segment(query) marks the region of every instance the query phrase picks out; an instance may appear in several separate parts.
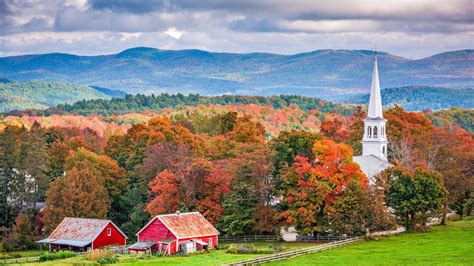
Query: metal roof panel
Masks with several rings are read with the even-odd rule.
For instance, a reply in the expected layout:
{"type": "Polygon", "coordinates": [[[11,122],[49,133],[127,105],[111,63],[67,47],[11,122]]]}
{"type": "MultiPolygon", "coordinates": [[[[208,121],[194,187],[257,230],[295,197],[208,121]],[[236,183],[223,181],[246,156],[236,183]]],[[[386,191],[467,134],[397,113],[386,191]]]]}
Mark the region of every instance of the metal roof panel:
{"type": "Polygon", "coordinates": [[[171,231],[179,238],[188,238],[202,236],[213,235],[220,234],[214,227],[201,213],[197,212],[189,212],[187,213],[179,213],[162,215],[158,215],[157,218],[171,231]]]}

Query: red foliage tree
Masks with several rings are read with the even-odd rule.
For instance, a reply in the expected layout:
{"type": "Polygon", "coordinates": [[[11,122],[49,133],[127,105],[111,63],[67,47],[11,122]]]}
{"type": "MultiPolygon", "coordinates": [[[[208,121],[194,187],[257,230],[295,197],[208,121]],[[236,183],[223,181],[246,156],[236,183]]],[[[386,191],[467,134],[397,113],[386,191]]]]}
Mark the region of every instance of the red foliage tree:
{"type": "Polygon", "coordinates": [[[283,175],[283,188],[281,191],[282,198],[281,203],[284,209],[279,215],[279,217],[285,226],[295,226],[302,233],[312,233],[316,231],[321,231],[322,227],[328,225],[328,214],[337,212],[340,205],[337,200],[348,195],[357,189],[366,191],[368,187],[368,181],[366,176],[362,172],[357,164],[352,161],[352,151],[350,147],[344,144],[337,144],[331,140],[324,139],[320,141],[316,141],[313,148],[313,152],[315,157],[315,161],[309,161],[306,157],[297,156],[293,165],[283,175]]]}

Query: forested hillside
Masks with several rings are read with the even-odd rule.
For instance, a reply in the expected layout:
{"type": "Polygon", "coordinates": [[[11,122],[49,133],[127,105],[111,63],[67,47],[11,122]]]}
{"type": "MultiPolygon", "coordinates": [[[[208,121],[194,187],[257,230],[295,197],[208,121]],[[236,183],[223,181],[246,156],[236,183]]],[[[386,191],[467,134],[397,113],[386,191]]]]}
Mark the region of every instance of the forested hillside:
{"type": "Polygon", "coordinates": [[[427,112],[426,115],[432,120],[434,125],[439,126],[448,126],[452,124],[457,125],[461,127],[467,131],[474,133],[474,109],[466,109],[452,108],[452,109],[433,112],[427,112]]]}
{"type": "MultiPolygon", "coordinates": [[[[474,108],[474,89],[460,89],[439,87],[419,86],[407,86],[409,87],[391,88],[384,89],[381,91],[382,101],[385,107],[390,107],[388,106],[398,105],[409,111],[435,110],[448,109],[452,107],[457,107],[467,109],[474,108]]],[[[347,103],[365,104],[369,102],[369,94],[358,95],[346,100],[347,103]]]]}
{"type": "MultiPolygon", "coordinates": [[[[60,53],[17,56],[0,58],[0,77],[23,81],[41,79],[92,85],[121,90],[131,94],[141,93],[146,94],[167,92],[172,93],[198,93],[204,95],[218,95],[228,93],[243,95],[267,95],[294,94],[317,97],[331,100],[342,99],[349,94],[369,92],[374,56],[373,51],[361,50],[322,50],[291,55],[284,55],[261,53],[240,54],[230,53],[219,53],[197,50],[163,50],[139,47],[126,50],[117,54],[94,56],[80,56],[60,53]]],[[[474,50],[464,50],[443,53],[426,58],[413,60],[382,52],[378,53],[379,69],[382,87],[397,87],[413,85],[443,86],[450,87],[473,87],[472,64],[474,57],[474,50]]]]}
{"type": "Polygon", "coordinates": [[[103,92],[97,90],[88,86],[65,83],[41,81],[23,82],[17,82],[6,80],[4,82],[0,82],[0,112],[8,112],[12,110],[37,109],[45,109],[63,103],[73,103],[80,100],[87,99],[108,99],[111,97],[103,92]]]}
{"type": "Polygon", "coordinates": [[[83,115],[95,114],[104,115],[121,114],[146,111],[147,110],[159,110],[165,108],[175,108],[184,106],[211,105],[243,105],[250,104],[270,106],[276,109],[280,109],[292,106],[297,106],[303,110],[319,110],[326,113],[333,111],[349,114],[353,107],[336,104],[317,98],[306,97],[294,95],[284,95],[267,97],[261,96],[235,96],[231,95],[215,96],[211,97],[192,94],[186,96],[181,94],[172,95],[168,94],[152,95],[148,96],[139,94],[137,95],[128,95],[124,98],[85,100],[80,101],[73,104],[61,104],[54,108],[45,111],[47,114],[56,113],[75,113],[83,115]]]}

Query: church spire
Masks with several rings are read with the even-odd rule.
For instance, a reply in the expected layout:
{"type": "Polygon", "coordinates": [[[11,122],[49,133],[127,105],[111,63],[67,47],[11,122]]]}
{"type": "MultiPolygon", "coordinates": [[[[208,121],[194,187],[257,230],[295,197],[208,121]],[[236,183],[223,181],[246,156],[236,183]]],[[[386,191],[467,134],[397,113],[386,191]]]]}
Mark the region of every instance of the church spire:
{"type": "Polygon", "coordinates": [[[383,114],[381,97],[380,88],[379,77],[378,72],[377,59],[376,50],[375,53],[374,67],[373,71],[372,82],[371,88],[369,105],[368,110],[368,117],[371,118],[379,118],[377,117],[383,118],[383,114]]]}

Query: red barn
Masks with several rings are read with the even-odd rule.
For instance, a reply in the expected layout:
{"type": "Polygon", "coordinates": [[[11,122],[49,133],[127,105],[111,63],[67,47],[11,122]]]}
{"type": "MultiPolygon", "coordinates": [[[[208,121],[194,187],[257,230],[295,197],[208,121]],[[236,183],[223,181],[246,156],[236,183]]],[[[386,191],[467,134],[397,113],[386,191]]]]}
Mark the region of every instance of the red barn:
{"type": "Polygon", "coordinates": [[[156,251],[160,253],[173,254],[182,251],[186,253],[216,247],[218,243],[218,232],[210,222],[202,215],[198,212],[180,213],[178,212],[174,214],[159,215],[155,217],[137,233],[137,243],[129,247],[129,250],[139,253],[147,249],[156,251]]]}
{"type": "Polygon", "coordinates": [[[66,217],[62,221],[47,238],[37,242],[49,244],[51,250],[64,250],[85,251],[99,248],[110,245],[126,245],[126,241],[127,237],[112,221],[103,219],[76,218],[66,217]]]}

